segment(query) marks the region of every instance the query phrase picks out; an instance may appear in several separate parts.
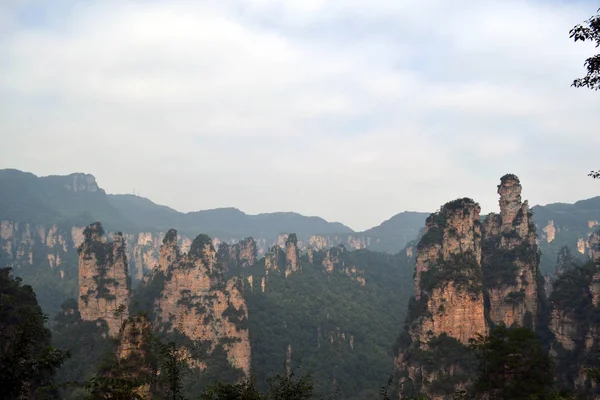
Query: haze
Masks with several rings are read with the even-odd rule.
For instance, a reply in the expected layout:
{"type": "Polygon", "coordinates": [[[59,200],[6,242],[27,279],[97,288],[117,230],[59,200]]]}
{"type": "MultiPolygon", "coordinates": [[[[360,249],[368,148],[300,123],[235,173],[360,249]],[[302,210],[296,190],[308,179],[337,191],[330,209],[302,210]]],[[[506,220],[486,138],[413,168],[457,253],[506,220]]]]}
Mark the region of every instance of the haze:
{"type": "Polygon", "coordinates": [[[597,158],[600,96],[591,90],[570,88],[571,81],[585,74],[583,63],[596,49],[569,39],[569,30],[598,10],[594,1],[350,1],[346,0],[156,1],[33,1],[3,0],[0,9],[0,168],[16,168],[42,175],[91,172],[108,193],[136,193],[182,211],[234,206],[248,213],[294,211],[345,223],[356,230],[368,228],[403,210],[432,211],[448,200],[469,195],[481,204],[485,213],[498,210],[494,188],[504,173],[518,174],[531,205],[595,197],[599,185],[585,175],[598,167],[597,158]]]}

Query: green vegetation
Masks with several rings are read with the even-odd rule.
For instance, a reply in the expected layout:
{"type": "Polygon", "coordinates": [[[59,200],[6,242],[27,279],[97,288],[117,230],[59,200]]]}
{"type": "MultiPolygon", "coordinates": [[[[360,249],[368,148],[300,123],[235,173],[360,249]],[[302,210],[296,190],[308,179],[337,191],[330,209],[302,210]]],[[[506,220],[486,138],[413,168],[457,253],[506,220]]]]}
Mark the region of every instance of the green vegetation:
{"type": "Polygon", "coordinates": [[[418,243],[417,249],[420,250],[424,249],[433,245],[441,245],[443,238],[444,229],[446,226],[446,220],[445,216],[441,213],[433,213],[426,219],[426,223],[429,228],[426,233],[422,236],[418,243]]]}
{"type": "Polygon", "coordinates": [[[554,366],[551,358],[534,332],[526,328],[506,328],[503,324],[492,329],[487,337],[479,337],[472,341],[472,348],[477,351],[478,363],[478,373],[474,385],[474,394],[492,396],[487,398],[523,400],[536,399],[550,399],[554,394],[552,388],[554,376],[554,366]]]}
{"type": "MultiPolygon", "coordinates": [[[[328,273],[322,265],[309,263],[307,257],[302,257],[302,272],[293,274],[286,278],[277,274],[269,274],[266,281],[266,292],[261,292],[259,283],[264,273],[264,260],[244,272],[254,276],[254,288],[245,287],[245,296],[248,304],[250,335],[254,373],[257,377],[257,387],[261,390],[266,390],[267,384],[264,377],[277,375],[280,371],[290,345],[292,367],[300,367],[318,377],[314,390],[316,394],[326,396],[336,393],[338,398],[351,399],[378,398],[378,387],[386,382],[394,367],[392,346],[402,325],[408,300],[412,290],[411,276],[413,269],[409,259],[402,255],[393,256],[364,250],[356,251],[341,251],[337,248],[329,251],[336,252],[341,261],[335,265],[333,273],[328,273]],[[354,266],[364,272],[365,286],[345,274],[344,268],[354,266]]],[[[314,261],[323,260],[323,252],[314,252],[314,261]]]]}
{"type": "MultiPolygon", "coordinates": [[[[475,353],[472,349],[445,334],[435,337],[430,337],[427,341],[427,350],[422,350],[419,343],[415,343],[406,348],[403,361],[415,367],[418,375],[415,377],[417,381],[404,386],[402,396],[419,396],[419,383],[425,384],[430,392],[439,395],[453,394],[457,385],[465,385],[470,381],[476,367],[475,353]],[[428,380],[434,372],[435,380],[428,380]]],[[[408,378],[405,372],[401,372],[401,377],[408,378]]]]}
{"type": "MultiPolygon", "coordinates": [[[[595,43],[596,47],[600,46],[600,15],[593,16],[582,25],[576,25],[570,32],[570,36],[575,42],[580,41],[584,42],[589,41],[595,43]]],[[[585,87],[596,90],[600,89],[600,54],[596,54],[585,61],[585,66],[587,70],[587,73],[585,77],[579,79],[575,79],[571,86],[578,87],[585,87]]]]}
{"type": "Polygon", "coordinates": [[[278,375],[268,379],[267,391],[261,393],[256,386],[254,379],[248,378],[233,384],[226,384],[219,382],[214,383],[202,393],[201,400],[278,400],[282,399],[291,400],[308,400],[313,398],[313,381],[310,374],[298,376],[293,372],[289,374],[278,375]]]}
{"type": "Polygon", "coordinates": [[[517,264],[519,262],[529,265],[539,265],[540,252],[535,245],[531,245],[528,241],[524,240],[518,246],[513,249],[505,249],[500,247],[501,237],[492,237],[484,242],[482,254],[483,262],[483,280],[485,288],[496,288],[516,285],[518,276],[519,268],[517,264]]]}
{"type": "Polygon", "coordinates": [[[432,266],[421,274],[421,287],[425,292],[430,293],[433,289],[442,287],[452,281],[456,287],[474,294],[481,293],[482,289],[481,280],[481,269],[475,258],[475,255],[471,253],[460,254],[452,255],[451,259],[432,266]]]}
{"type": "Polygon", "coordinates": [[[68,357],[68,353],[58,350],[51,345],[51,331],[45,327],[46,318],[38,304],[35,294],[30,286],[21,284],[21,280],[12,276],[10,268],[1,268],[0,273],[0,386],[3,398],[14,399],[51,398],[56,393],[52,386],[55,371],[68,357]]]}

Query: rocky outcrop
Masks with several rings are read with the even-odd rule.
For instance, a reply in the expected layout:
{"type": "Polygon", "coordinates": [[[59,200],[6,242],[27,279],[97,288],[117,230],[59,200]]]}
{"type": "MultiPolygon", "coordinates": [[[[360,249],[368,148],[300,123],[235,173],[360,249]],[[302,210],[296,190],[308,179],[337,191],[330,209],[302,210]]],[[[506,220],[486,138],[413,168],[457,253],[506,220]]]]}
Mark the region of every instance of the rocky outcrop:
{"type": "Polygon", "coordinates": [[[110,336],[115,336],[119,331],[122,322],[128,315],[130,291],[130,280],[128,276],[128,269],[125,245],[122,234],[115,234],[112,242],[107,242],[104,236],[104,231],[101,224],[97,222],[88,226],[84,232],[84,240],[79,249],[79,291],[78,306],[82,319],[87,321],[104,320],[108,324],[110,336]]]}
{"type": "Polygon", "coordinates": [[[547,243],[550,243],[555,239],[557,230],[554,224],[554,220],[550,220],[547,225],[543,228],[543,232],[547,243]]]}
{"type": "MultiPolygon", "coordinates": [[[[152,361],[153,357],[151,346],[152,334],[152,328],[150,322],[147,317],[139,315],[125,320],[118,334],[115,352],[117,363],[116,368],[111,372],[121,378],[137,381],[150,382],[157,373],[152,361]]],[[[151,391],[150,384],[147,383],[137,388],[135,393],[143,399],[151,399],[151,391]]]]}
{"type": "Polygon", "coordinates": [[[557,256],[556,267],[555,273],[556,277],[560,277],[565,272],[574,268],[577,264],[575,257],[571,253],[569,246],[563,246],[559,251],[557,256]]]}
{"type": "Polygon", "coordinates": [[[279,245],[275,245],[266,253],[265,258],[265,269],[267,272],[272,271],[281,271],[286,264],[286,254],[279,245]]]}
{"type": "Polygon", "coordinates": [[[335,273],[333,272],[341,273],[364,286],[366,285],[366,280],[364,271],[349,263],[345,263],[344,256],[346,253],[346,249],[343,245],[339,245],[330,249],[325,252],[320,252],[318,259],[322,259],[321,264],[327,273],[335,273]]]}
{"type": "Polygon", "coordinates": [[[458,348],[460,352],[468,353],[467,343],[478,334],[485,335],[487,331],[484,309],[484,299],[481,266],[481,224],[479,220],[480,206],[472,200],[464,198],[445,204],[438,213],[432,214],[426,221],[425,233],[417,247],[415,279],[415,297],[411,302],[406,330],[401,339],[396,360],[396,365],[399,372],[399,388],[400,398],[410,393],[411,388],[416,388],[430,398],[441,398],[445,397],[434,389],[434,382],[441,382],[452,376],[457,389],[466,383],[467,377],[463,380],[457,378],[466,372],[467,366],[461,364],[460,357],[448,364],[433,367],[424,361],[427,356],[435,360],[440,343],[445,347],[452,346],[458,348]]]}
{"type": "Polygon", "coordinates": [[[600,231],[596,231],[591,234],[591,235],[588,241],[589,245],[589,255],[591,259],[592,260],[596,263],[600,263],[600,231]]]}
{"type": "Polygon", "coordinates": [[[550,297],[551,307],[550,322],[549,326],[554,338],[551,349],[551,354],[556,359],[557,379],[562,386],[574,388],[585,398],[596,398],[600,393],[599,389],[587,375],[584,367],[598,365],[597,349],[600,344],[598,339],[600,331],[600,323],[597,316],[600,315],[600,266],[592,261],[582,266],[572,266],[563,270],[554,283],[552,293],[550,297]]]}
{"type": "MultiPolygon", "coordinates": [[[[452,398],[453,390],[464,389],[472,377],[473,354],[467,345],[471,339],[487,333],[491,325],[500,324],[535,327],[539,317],[540,299],[544,297],[544,283],[539,271],[539,255],[536,230],[527,202],[521,200],[521,184],[515,175],[504,175],[498,187],[500,214],[491,214],[481,224],[479,205],[470,199],[459,199],[444,205],[439,212],[431,215],[426,221],[425,232],[417,245],[414,281],[415,295],[410,303],[405,331],[400,337],[397,344],[396,368],[398,373],[400,398],[417,393],[425,394],[430,399],[452,398]],[[451,348],[454,356],[449,358],[442,355],[451,348]]],[[[566,337],[570,335],[567,323],[561,333],[566,337]]],[[[599,275],[598,296],[600,302],[600,279],[599,275]]]]}
{"type": "Polygon", "coordinates": [[[291,273],[299,271],[301,269],[300,258],[300,251],[298,247],[298,242],[296,234],[292,233],[287,238],[285,244],[285,258],[286,262],[285,273],[285,277],[288,277],[291,273]]]}
{"type": "Polygon", "coordinates": [[[417,256],[415,282],[417,282],[415,298],[426,303],[431,315],[423,318],[413,331],[414,338],[426,338],[426,332],[431,330],[433,337],[445,333],[464,344],[477,334],[484,334],[487,330],[484,319],[483,297],[481,275],[481,225],[479,221],[480,206],[469,199],[461,199],[444,205],[438,214],[434,214],[426,220],[426,233],[420,242],[417,256]]]}
{"type": "Polygon", "coordinates": [[[160,269],[165,275],[164,286],[160,295],[156,302],[157,320],[162,328],[168,331],[177,330],[192,340],[203,343],[209,356],[213,353],[218,346],[222,346],[227,355],[227,359],[232,367],[242,370],[247,376],[250,370],[250,346],[248,328],[248,313],[246,304],[242,294],[242,283],[236,279],[226,280],[223,275],[225,269],[217,261],[217,254],[210,238],[205,235],[200,235],[194,240],[188,253],[183,255],[177,246],[176,231],[171,230],[166,235],[160,252],[161,256],[159,262],[160,269]]]}
{"type": "Polygon", "coordinates": [[[253,238],[247,238],[232,245],[225,243],[220,243],[218,246],[218,254],[220,261],[222,261],[227,270],[242,268],[248,268],[254,266],[256,262],[257,252],[257,248],[256,243],[253,238]]]}
{"type": "Polygon", "coordinates": [[[494,323],[505,323],[508,327],[514,324],[534,328],[538,317],[539,295],[543,288],[539,266],[540,256],[538,251],[536,230],[527,201],[522,202],[521,197],[522,186],[517,176],[508,174],[502,177],[498,187],[500,215],[490,214],[485,222],[484,236],[483,273],[490,304],[489,315],[494,323]]]}

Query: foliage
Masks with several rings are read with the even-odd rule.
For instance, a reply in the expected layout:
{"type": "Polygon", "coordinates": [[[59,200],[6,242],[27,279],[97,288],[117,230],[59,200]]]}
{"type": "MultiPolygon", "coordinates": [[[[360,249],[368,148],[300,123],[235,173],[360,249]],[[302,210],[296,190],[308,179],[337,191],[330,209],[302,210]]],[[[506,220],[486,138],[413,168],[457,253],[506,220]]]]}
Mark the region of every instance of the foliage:
{"type": "Polygon", "coordinates": [[[103,321],[83,321],[79,313],[76,301],[71,298],[64,302],[61,310],[54,319],[53,336],[53,343],[56,347],[68,350],[71,356],[61,367],[57,372],[57,382],[82,382],[94,377],[98,365],[102,362],[103,358],[112,348],[112,344],[108,337],[108,325],[103,321]]]}
{"type": "MultiPolygon", "coordinates": [[[[575,42],[580,41],[584,42],[589,41],[595,43],[596,47],[600,46],[600,15],[593,16],[582,24],[576,25],[570,32],[570,36],[575,42]]],[[[590,89],[598,90],[600,87],[600,54],[596,54],[586,60],[584,64],[587,70],[587,76],[573,81],[572,86],[577,87],[586,87],[590,89]]]]}
{"type": "MultiPolygon", "coordinates": [[[[458,386],[468,383],[475,369],[475,357],[472,349],[464,345],[454,338],[444,333],[436,337],[430,337],[426,344],[427,350],[423,350],[418,346],[414,346],[408,349],[406,356],[407,361],[422,368],[426,373],[431,373],[436,372],[436,378],[427,384],[428,389],[433,393],[444,395],[455,391],[458,386]]],[[[409,395],[412,393],[405,393],[409,395]]]]}
{"type": "Polygon", "coordinates": [[[143,400],[142,395],[137,391],[141,383],[131,379],[123,378],[116,378],[108,376],[101,376],[92,378],[81,385],[88,393],[85,400],[143,400]]]}
{"type": "Polygon", "coordinates": [[[392,346],[404,319],[406,307],[412,290],[412,261],[404,255],[390,255],[363,250],[355,251],[339,251],[334,247],[339,261],[330,273],[318,262],[323,259],[323,251],[313,252],[314,265],[304,256],[302,261],[303,271],[286,277],[270,273],[266,278],[265,292],[261,291],[259,283],[264,276],[264,260],[243,272],[253,276],[255,284],[252,289],[248,284],[244,290],[248,308],[252,361],[257,378],[257,387],[261,390],[266,390],[267,384],[264,377],[277,375],[291,345],[291,367],[300,365],[318,378],[313,391],[318,395],[327,395],[334,392],[343,399],[360,399],[378,396],[377,389],[387,378],[394,367],[392,346]],[[353,267],[364,273],[365,286],[346,274],[345,269],[353,267]]]}
{"type": "Polygon", "coordinates": [[[512,286],[516,285],[519,271],[518,261],[531,265],[538,265],[540,255],[538,250],[535,245],[531,245],[527,240],[523,240],[520,245],[512,249],[500,248],[500,237],[492,237],[484,242],[483,251],[483,280],[485,288],[496,288],[506,286],[512,286]]]}
{"type": "Polygon", "coordinates": [[[268,379],[268,388],[263,392],[259,391],[253,378],[247,378],[236,383],[229,383],[215,382],[201,394],[201,400],[307,400],[313,398],[313,381],[310,374],[298,376],[293,372],[289,374],[280,374],[268,379]]]}
{"type": "Polygon", "coordinates": [[[52,382],[55,371],[68,357],[68,353],[58,350],[51,345],[51,333],[44,325],[47,319],[38,304],[35,294],[30,286],[21,284],[21,279],[12,277],[10,268],[1,268],[0,273],[0,385],[4,398],[15,399],[50,397],[51,393],[46,389],[52,382]]]}
{"type": "Polygon", "coordinates": [[[474,385],[475,393],[479,395],[484,394],[493,398],[504,399],[525,400],[533,398],[540,399],[550,399],[554,375],[554,366],[553,361],[544,348],[534,332],[526,328],[508,328],[502,324],[491,330],[487,337],[480,336],[471,342],[472,348],[476,350],[479,361],[478,369],[479,373],[474,385]]]}
{"type": "Polygon", "coordinates": [[[481,269],[475,258],[474,254],[470,253],[452,255],[451,259],[432,266],[421,274],[421,288],[426,292],[430,293],[435,288],[439,288],[451,282],[458,288],[476,294],[482,292],[481,279],[481,269]]]}
{"type": "Polygon", "coordinates": [[[433,245],[441,245],[443,239],[443,235],[444,229],[446,225],[446,220],[445,216],[441,213],[432,213],[426,220],[426,224],[428,228],[424,235],[421,238],[418,243],[417,249],[420,250],[424,249],[433,245]]]}

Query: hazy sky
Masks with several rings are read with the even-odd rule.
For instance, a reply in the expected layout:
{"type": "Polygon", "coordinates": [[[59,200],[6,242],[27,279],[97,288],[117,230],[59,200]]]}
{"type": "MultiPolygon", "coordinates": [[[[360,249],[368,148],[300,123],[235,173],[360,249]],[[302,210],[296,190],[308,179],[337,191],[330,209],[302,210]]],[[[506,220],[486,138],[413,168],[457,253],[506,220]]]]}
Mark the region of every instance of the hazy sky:
{"type": "Polygon", "coordinates": [[[596,1],[426,0],[305,0],[125,1],[1,0],[0,5],[0,168],[18,168],[40,175],[91,172],[108,193],[130,193],[134,190],[154,201],[184,211],[232,206],[247,212],[293,211],[343,222],[356,230],[368,228],[403,210],[432,211],[453,198],[468,196],[480,202],[485,213],[497,210],[496,186],[504,173],[517,173],[524,186],[524,195],[533,204],[576,200],[600,194],[600,183],[586,176],[590,169],[600,168],[600,92],[569,87],[573,79],[584,75],[583,61],[598,49],[569,39],[569,29],[593,15],[599,6],[596,1]]]}

